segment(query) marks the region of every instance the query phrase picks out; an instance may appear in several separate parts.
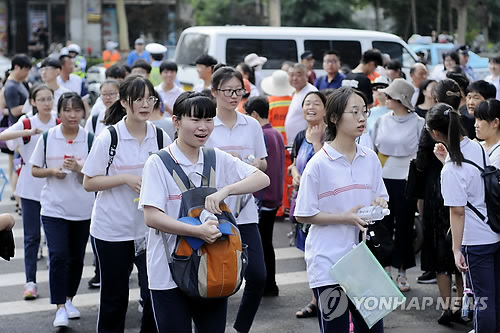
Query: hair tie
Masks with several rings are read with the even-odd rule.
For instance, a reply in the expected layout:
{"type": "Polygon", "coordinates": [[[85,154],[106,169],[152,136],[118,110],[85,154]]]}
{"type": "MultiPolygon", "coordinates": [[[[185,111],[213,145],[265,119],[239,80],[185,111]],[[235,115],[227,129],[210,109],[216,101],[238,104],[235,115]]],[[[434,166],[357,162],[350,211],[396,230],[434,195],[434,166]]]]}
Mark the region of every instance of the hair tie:
{"type": "Polygon", "coordinates": [[[449,96],[454,96],[459,97],[461,96],[460,92],[455,92],[448,90],[447,92],[446,90],[446,95],[449,96]]]}
{"type": "Polygon", "coordinates": [[[444,111],[444,116],[449,116],[450,111],[453,111],[450,109],[448,109],[444,111]]]}

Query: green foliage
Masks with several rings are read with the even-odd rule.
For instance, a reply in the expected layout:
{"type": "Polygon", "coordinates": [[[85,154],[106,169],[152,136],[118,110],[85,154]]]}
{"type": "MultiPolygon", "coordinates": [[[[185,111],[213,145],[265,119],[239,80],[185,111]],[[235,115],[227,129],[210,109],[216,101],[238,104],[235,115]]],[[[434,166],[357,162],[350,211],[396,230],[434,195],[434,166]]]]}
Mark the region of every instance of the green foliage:
{"type": "MultiPolygon", "coordinates": [[[[194,16],[196,25],[263,25],[267,24],[267,15],[257,13],[256,0],[192,0],[191,3],[194,9],[194,16]]],[[[260,13],[262,11],[263,6],[260,6],[260,13]]]]}
{"type": "Polygon", "coordinates": [[[281,15],[282,25],[287,26],[299,26],[322,27],[351,28],[359,27],[359,25],[352,21],[351,16],[353,12],[353,6],[343,0],[281,0],[281,15]]]}

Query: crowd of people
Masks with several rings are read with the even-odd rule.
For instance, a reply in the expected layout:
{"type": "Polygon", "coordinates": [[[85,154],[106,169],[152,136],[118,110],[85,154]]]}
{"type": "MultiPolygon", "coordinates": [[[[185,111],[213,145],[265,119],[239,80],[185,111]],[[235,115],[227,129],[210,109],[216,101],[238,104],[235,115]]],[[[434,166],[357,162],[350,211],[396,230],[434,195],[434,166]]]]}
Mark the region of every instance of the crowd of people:
{"type": "Polygon", "coordinates": [[[325,50],[322,61],[325,75],[315,74],[313,52],[303,52],[300,63],[284,62],[281,69],[264,78],[261,70],[267,59],[252,52],[233,68],[204,53],[195,60],[200,83],[187,93],[178,85],[176,63],[163,59],[164,48],[158,44],[145,49],[140,37],[123,65],[115,53],[116,43],[106,45],[106,80],[100,84],[100,96],[90,107],[82,75],[86,69],[78,48],[69,44],[69,54],[46,58],[40,65],[41,82],[30,86],[25,82],[32,65],[28,56],[16,54],[0,95],[4,120],[0,140],[6,144],[1,151],[10,155],[9,172],[23,221],[26,283],[23,298],[29,300],[38,298],[37,259],[43,226],[49,252],[49,301],[57,307],[53,326],[62,328],[81,315],[72,302],[80,284],[86,245],[90,237],[94,256],[95,276],[88,281],[89,288],[101,288],[97,332],[124,332],[129,295],[129,278],[133,265],[137,266],[142,312],[141,332],[191,332],[192,320],[198,332],[225,332],[228,298],[196,300],[184,293],[174,280],[166,248],[175,248],[176,237],[194,236],[211,245],[222,236],[215,219],[195,226],[178,221],[183,191],[155,152],[165,151],[197,187],[202,183],[206,149],[215,148],[215,192],[206,198],[206,210],[220,215],[219,205],[224,202],[234,216],[248,258],[244,290],[233,327],[238,333],[250,331],[262,298],[279,296],[273,238],[275,217],[287,214],[294,225],[293,242],[304,254],[312,297],[296,318],[317,317],[321,332],[384,332],[383,319],[369,329],[353,302],[334,321],[323,317],[330,304],[320,304],[320,294],[330,287],[344,292],[327,271],[359,242],[363,233],[372,228],[380,244],[369,248],[401,292],[408,292],[412,287],[406,272],[417,265],[413,245],[415,212],[421,216],[424,227],[419,283],[436,283],[444,305],[437,321],[443,325],[465,322],[461,315],[463,287],[468,286],[487,307],[474,307],[474,332],[497,332],[500,328],[500,237],[481,216],[488,217],[482,172],[471,163],[500,167],[500,57],[490,58],[490,75],[483,80],[474,80],[474,72],[456,51],[443,55],[443,66],[430,73],[425,63],[414,63],[407,79],[400,62],[374,49],[363,52],[359,65],[348,71],[341,69],[342,60],[337,50],[325,50]],[[356,213],[362,206],[388,207],[391,213],[379,222],[370,225],[356,213]],[[457,291],[452,298],[453,280],[457,291]]]}

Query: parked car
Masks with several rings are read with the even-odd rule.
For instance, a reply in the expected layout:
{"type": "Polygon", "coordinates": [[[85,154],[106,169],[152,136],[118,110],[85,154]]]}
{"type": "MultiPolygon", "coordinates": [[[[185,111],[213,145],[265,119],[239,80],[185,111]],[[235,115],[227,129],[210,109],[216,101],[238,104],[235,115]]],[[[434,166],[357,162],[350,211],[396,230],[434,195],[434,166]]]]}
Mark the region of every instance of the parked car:
{"type": "MultiPolygon", "coordinates": [[[[428,44],[409,44],[409,47],[416,53],[423,52],[425,56],[425,60],[429,68],[430,72],[438,65],[443,64],[443,54],[449,52],[453,49],[457,47],[457,45],[450,43],[430,43],[428,44]]],[[[482,57],[471,51],[468,51],[469,57],[468,65],[473,69],[476,79],[483,79],[489,74],[488,67],[488,58],[482,57]]]]}

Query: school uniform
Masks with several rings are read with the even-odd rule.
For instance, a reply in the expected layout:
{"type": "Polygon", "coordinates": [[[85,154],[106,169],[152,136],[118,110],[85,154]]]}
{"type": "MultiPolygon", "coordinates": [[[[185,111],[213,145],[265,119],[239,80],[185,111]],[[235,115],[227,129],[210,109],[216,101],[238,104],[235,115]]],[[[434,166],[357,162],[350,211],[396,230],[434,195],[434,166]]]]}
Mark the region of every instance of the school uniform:
{"type": "MultiPolygon", "coordinates": [[[[41,218],[47,240],[50,261],[49,274],[50,295],[52,304],[64,304],[67,297],[75,296],[80,282],[84,261],[85,249],[89,234],[90,216],[94,199],[94,195],[85,191],[82,185],[83,175],[72,170],[63,180],[52,176],[47,177],[41,193],[41,218]]],[[[42,168],[60,168],[63,164],[67,141],[62,132],[60,125],[48,130],[47,143],[40,137],[30,160],[32,165],[42,168]]],[[[72,153],[79,164],[83,164],[88,154],[88,142],[87,131],[80,127],[77,135],[72,144],[72,153]]]]}
{"type": "MultiPolygon", "coordinates": [[[[135,200],[139,195],[127,185],[123,184],[103,191],[98,192],[92,212],[90,231],[92,238],[92,245],[97,256],[101,277],[100,305],[97,328],[97,332],[108,332],[123,331],[128,304],[129,290],[129,276],[134,261],[138,268],[141,294],[144,304],[141,331],[154,331],[154,325],[147,282],[147,274],[145,268],[145,253],[141,253],[136,256],[134,241],[140,242],[144,239],[147,229],[144,223],[143,213],[138,208],[135,200]]],[[[147,121],[147,134],[141,144],[128,132],[124,118],[115,125],[117,132],[118,142],[113,162],[109,168],[109,176],[124,174],[133,174],[141,177],[144,164],[150,154],[158,151],[155,127],[147,121]]],[[[101,134],[96,138],[92,149],[82,171],[87,177],[105,176],[108,163],[111,140],[110,130],[103,130],[101,134]]],[[[163,141],[165,146],[171,142],[167,134],[163,132],[163,141]]]]}
{"type": "MultiPolygon", "coordinates": [[[[500,304],[500,234],[493,231],[486,222],[482,221],[471,209],[466,206],[468,201],[485,216],[487,216],[484,183],[479,171],[475,166],[462,162],[461,167],[451,161],[448,155],[441,173],[441,190],[444,200],[444,205],[451,207],[465,207],[465,219],[462,243],[462,250],[468,269],[466,276],[470,286],[473,290],[476,301],[481,300],[478,306],[474,307],[474,328],[476,333],[495,332],[500,328],[500,318],[499,314],[500,304]]],[[[480,166],[484,165],[481,145],[465,137],[460,143],[460,149],[465,159],[471,160],[480,166]]],[[[486,164],[490,163],[486,154],[486,164]]]]}
{"type": "Polygon", "coordinates": [[[87,120],[85,126],[85,130],[94,133],[96,137],[97,136],[107,127],[103,122],[103,121],[105,117],[106,109],[103,104],[103,108],[99,110],[95,127],[94,131],[92,120],[94,115],[91,115],[87,120]]]}
{"type": "MultiPolygon", "coordinates": [[[[161,234],[157,233],[155,229],[150,229],[148,237],[147,260],[148,276],[156,322],[160,332],[191,332],[191,318],[193,319],[199,332],[224,332],[225,328],[227,307],[227,298],[206,300],[192,299],[185,295],[177,286],[173,280],[170,271],[161,234]]],[[[179,213],[182,195],[180,190],[158,155],[151,155],[144,167],[142,188],[139,205],[142,210],[146,206],[151,206],[159,209],[169,216],[177,218],[179,213]]],[[[215,148],[216,158],[216,188],[219,189],[244,179],[256,171],[256,168],[243,162],[236,158],[215,148]]],[[[180,166],[187,175],[192,174],[191,178],[196,186],[200,186],[201,178],[195,172],[202,174],[204,165],[203,154],[200,149],[197,163],[193,164],[181,151],[176,141],[165,149],[180,166]]],[[[169,249],[175,249],[176,235],[167,234],[169,249]]]]}
{"type": "MultiPolygon", "coordinates": [[[[500,168],[500,141],[499,141],[496,143],[488,150],[485,152],[488,154],[491,165],[495,166],[496,168],[500,168]]],[[[484,146],[484,141],[482,143],[484,146]]]]}
{"type": "MultiPolygon", "coordinates": [[[[237,331],[244,332],[249,331],[261,300],[266,282],[266,270],[264,260],[264,256],[261,239],[258,227],[258,209],[252,195],[231,196],[226,199],[226,203],[235,216],[238,225],[243,243],[248,244],[248,265],[244,275],[246,281],[243,296],[234,326],[237,331]]],[[[217,115],[214,119],[214,129],[206,143],[206,147],[216,147],[223,151],[228,152],[238,153],[243,161],[248,161],[248,157],[252,155],[257,159],[266,158],[267,154],[262,128],[258,122],[253,118],[235,111],[237,118],[236,122],[232,129],[227,128],[217,115]]]]}
{"type": "MultiPolygon", "coordinates": [[[[37,178],[32,176],[32,166],[30,159],[36,146],[40,134],[32,135],[29,142],[25,144],[22,137],[5,142],[11,151],[18,150],[23,160],[24,164],[20,172],[16,188],[16,195],[21,198],[21,204],[24,234],[25,266],[26,282],[36,282],[37,260],[37,256],[40,243],[40,197],[42,189],[46,181],[42,178],[37,178]]],[[[54,113],[47,124],[44,124],[37,115],[29,117],[32,128],[39,128],[45,131],[56,125],[56,117],[54,113]]],[[[9,128],[4,132],[24,130],[23,117],[17,122],[9,128]]]]}
{"type": "MultiPolygon", "coordinates": [[[[337,214],[345,213],[357,205],[369,206],[378,196],[388,200],[387,192],[382,177],[382,172],[379,160],[374,152],[358,144],[356,146],[356,154],[352,162],[329,145],[325,143],[322,149],[315,154],[309,161],[302,175],[294,215],[298,217],[310,217],[322,212],[337,214]]],[[[305,258],[309,283],[318,301],[322,291],[330,287],[338,287],[338,282],[327,273],[331,267],[357,244],[359,239],[359,228],[355,226],[346,224],[318,225],[312,224],[305,242],[305,258]]],[[[348,333],[349,316],[347,311],[338,318],[328,321],[323,316],[322,308],[330,306],[319,302],[318,319],[320,324],[321,332],[338,332],[341,327],[348,333]]],[[[363,320],[349,300],[349,308],[353,316],[356,329],[364,332],[369,330],[363,320]]],[[[381,320],[370,332],[383,332],[383,325],[381,320]]]]}

